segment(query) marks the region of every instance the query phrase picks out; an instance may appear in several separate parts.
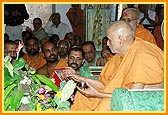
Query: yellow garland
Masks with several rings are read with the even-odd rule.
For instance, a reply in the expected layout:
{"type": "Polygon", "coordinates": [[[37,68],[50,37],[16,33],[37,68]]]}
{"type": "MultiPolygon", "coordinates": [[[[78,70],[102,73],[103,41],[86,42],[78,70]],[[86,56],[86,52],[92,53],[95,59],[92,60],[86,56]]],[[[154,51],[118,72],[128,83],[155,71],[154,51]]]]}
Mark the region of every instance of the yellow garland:
{"type": "Polygon", "coordinates": [[[35,106],[37,106],[37,111],[41,111],[41,104],[39,103],[35,106]]]}
{"type": "Polygon", "coordinates": [[[63,92],[60,91],[58,91],[56,95],[60,100],[61,94],[63,92]]]}
{"type": "Polygon", "coordinates": [[[49,108],[50,109],[45,110],[49,112],[50,111],[55,111],[53,109],[49,108]]]}

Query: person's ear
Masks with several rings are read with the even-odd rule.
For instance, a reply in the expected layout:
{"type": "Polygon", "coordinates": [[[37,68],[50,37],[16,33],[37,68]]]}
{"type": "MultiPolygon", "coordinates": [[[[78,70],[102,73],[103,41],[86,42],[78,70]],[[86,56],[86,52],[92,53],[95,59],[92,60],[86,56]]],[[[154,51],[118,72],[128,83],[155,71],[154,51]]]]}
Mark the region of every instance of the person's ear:
{"type": "Polygon", "coordinates": [[[140,19],[137,19],[137,26],[141,25],[140,24],[140,19]]]}
{"type": "Polygon", "coordinates": [[[121,44],[122,43],[126,40],[124,36],[119,36],[119,40],[121,44]]]}
{"type": "Polygon", "coordinates": [[[43,52],[42,51],[42,56],[45,60],[46,58],[43,52]]]}

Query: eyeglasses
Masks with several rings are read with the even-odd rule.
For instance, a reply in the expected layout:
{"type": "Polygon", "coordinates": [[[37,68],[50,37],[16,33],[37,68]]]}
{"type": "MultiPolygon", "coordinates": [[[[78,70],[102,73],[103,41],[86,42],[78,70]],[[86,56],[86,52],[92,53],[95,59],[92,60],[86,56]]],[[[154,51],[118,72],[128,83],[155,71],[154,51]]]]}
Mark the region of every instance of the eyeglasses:
{"type": "Polygon", "coordinates": [[[133,19],[127,18],[128,19],[123,18],[119,19],[128,23],[130,23],[135,20],[137,20],[137,18],[133,19]]]}
{"type": "Polygon", "coordinates": [[[62,48],[68,49],[68,46],[63,46],[61,45],[57,47],[62,48]]]}

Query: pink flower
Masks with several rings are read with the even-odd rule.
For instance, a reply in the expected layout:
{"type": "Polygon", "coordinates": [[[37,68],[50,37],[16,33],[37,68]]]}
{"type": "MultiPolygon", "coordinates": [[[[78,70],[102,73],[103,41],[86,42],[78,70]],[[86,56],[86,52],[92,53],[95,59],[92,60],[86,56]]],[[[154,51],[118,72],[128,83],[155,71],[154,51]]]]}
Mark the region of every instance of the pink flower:
{"type": "Polygon", "coordinates": [[[45,97],[46,99],[50,97],[50,94],[46,94],[45,97]]]}
{"type": "Polygon", "coordinates": [[[41,100],[40,103],[45,104],[49,103],[46,101],[48,100],[41,100]]]}
{"type": "Polygon", "coordinates": [[[38,94],[44,94],[46,91],[47,90],[43,87],[42,86],[39,90],[38,88],[38,94]]]}

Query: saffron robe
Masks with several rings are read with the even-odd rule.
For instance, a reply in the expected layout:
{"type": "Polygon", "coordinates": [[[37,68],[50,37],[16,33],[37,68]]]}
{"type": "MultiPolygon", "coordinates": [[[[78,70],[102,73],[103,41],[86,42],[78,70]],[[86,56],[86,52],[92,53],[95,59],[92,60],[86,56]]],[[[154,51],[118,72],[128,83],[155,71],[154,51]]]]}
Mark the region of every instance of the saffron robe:
{"type": "Polygon", "coordinates": [[[37,70],[41,67],[46,64],[46,61],[43,57],[41,52],[40,51],[38,57],[34,60],[28,55],[30,54],[25,54],[23,57],[26,61],[27,64],[32,67],[36,69],[37,70]]]}
{"type": "MultiPolygon", "coordinates": [[[[103,83],[106,87],[101,91],[108,93],[112,93],[115,88],[125,88],[129,89],[132,85],[133,84],[139,82],[137,83],[147,84],[145,85],[160,83],[164,80],[164,66],[163,61],[164,63],[163,55],[163,51],[155,45],[151,43],[145,41],[141,39],[136,39],[131,47],[125,55],[122,60],[123,61],[119,60],[122,58],[120,56],[116,55],[110,60],[107,63],[103,69],[100,76],[99,81],[103,83]]],[[[101,111],[111,111],[110,102],[111,102],[111,98],[88,98],[81,94],[78,91],[75,97],[74,103],[71,107],[71,110],[80,111],[94,111],[92,110],[101,111]]]]}
{"type": "Polygon", "coordinates": [[[151,43],[156,44],[155,38],[149,30],[145,29],[143,25],[138,25],[140,26],[137,26],[134,32],[135,38],[137,37],[142,39],[151,43]]]}

